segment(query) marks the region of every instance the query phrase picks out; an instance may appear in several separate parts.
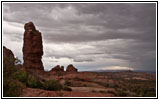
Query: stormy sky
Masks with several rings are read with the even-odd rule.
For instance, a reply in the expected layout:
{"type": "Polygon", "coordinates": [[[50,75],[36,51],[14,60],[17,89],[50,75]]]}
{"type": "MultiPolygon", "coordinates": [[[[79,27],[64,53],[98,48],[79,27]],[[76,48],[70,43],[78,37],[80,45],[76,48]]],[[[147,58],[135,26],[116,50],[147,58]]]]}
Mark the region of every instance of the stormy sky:
{"type": "Polygon", "coordinates": [[[72,64],[81,71],[98,70],[109,70],[113,69],[118,70],[126,70],[124,69],[155,71],[156,69],[156,3],[3,3],[3,45],[12,50],[15,56],[22,60],[23,60],[22,50],[23,42],[24,28],[24,24],[31,21],[35,24],[37,30],[39,30],[42,34],[43,42],[44,54],[42,59],[45,70],[49,70],[57,65],[65,65],[65,69],[68,64],[72,64]]]}

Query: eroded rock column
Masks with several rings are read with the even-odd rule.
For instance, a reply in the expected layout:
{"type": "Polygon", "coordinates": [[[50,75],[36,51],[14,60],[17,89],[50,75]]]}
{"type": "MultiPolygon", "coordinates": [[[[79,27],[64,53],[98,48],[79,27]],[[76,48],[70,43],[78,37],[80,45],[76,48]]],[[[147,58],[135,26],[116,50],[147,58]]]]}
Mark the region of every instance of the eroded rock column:
{"type": "Polygon", "coordinates": [[[24,38],[23,51],[22,49],[23,53],[23,58],[24,62],[23,66],[24,66],[26,70],[33,72],[36,70],[37,72],[37,70],[44,71],[43,64],[41,60],[42,59],[43,51],[42,38],[41,33],[37,30],[36,29],[33,23],[31,22],[29,22],[25,24],[24,28],[25,30],[24,34],[24,38]]]}

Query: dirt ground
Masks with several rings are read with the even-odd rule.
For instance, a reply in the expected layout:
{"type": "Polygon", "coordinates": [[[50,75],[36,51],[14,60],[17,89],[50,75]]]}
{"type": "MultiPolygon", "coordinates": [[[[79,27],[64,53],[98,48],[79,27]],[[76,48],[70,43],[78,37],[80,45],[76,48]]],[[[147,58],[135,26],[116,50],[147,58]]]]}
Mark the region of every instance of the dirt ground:
{"type": "Polygon", "coordinates": [[[96,73],[92,72],[77,72],[79,73],[69,74],[58,76],[46,77],[42,76],[43,78],[47,78],[47,80],[54,79],[55,79],[61,83],[64,87],[67,80],[69,83],[68,87],[72,89],[72,91],[66,91],[62,90],[58,91],[51,91],[40,89],[31,88],[27,88],[23,89],[22,95],[20,96],[25,97],[141,97],[146,95],[147,96],[155,96],[155,75],[153,74],[142,73],[136,72],[107,72],[101,73],[103,72],[96,73]]]}
{"type": "Polygon", "coordinates": [[[72,91],[71,92],[65,91],[50,91],[38,89],[31,88],[27,88],[25,89],[24,89],[22,94],[21,97],[111,97],[115,96],[111,94],[95,93],[88,92],[84,91],[86,92],[72,91]]]}

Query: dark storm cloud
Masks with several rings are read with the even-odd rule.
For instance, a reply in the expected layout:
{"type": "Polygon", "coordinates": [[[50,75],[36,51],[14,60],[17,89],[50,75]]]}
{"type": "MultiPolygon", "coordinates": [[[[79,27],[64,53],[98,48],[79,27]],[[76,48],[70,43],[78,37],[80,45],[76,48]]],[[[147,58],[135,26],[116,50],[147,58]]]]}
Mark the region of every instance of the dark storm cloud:
{"type": "Polygon", "coordinates": [[[92,41],[101,39],[101,40],[105,39],[134,38],[141,40],[153,39],[155,36],[155,23],[155,4],[101,4],[35,4],[29,4],[25,3],[27,4],[6,4],[4,5],[11,7],[9,8],[6,7],[6,12],[13,13],[11,17],[7,17],[7,13],[3,15],[6,15],[3,20],[14,21],[22,21],[23,25],[26,21],[30,19],[34,19],[35,23],[36,24],[40,27],[41,26],[49,28],[56,28],[60,30],[60,34],[55,34],[56,32],[52,31],[52,34],[50,31],[46,33],[48,35],[45,35],[47,41],[69,42],[73,42],[88,41],[92,41]],[[67,12],[71,14],[75,14],[76,17],[73,17],[72,19],[66,20],[71,17],[71,15],[69,16],[58,15],[63,17],[65,18],[63,20],[62,18],[57,21],[52,18],[51,17],[51,13],[54,14],[58,14],[63,11],[67,12]],[[118,31],[119,30],[125,30],[123,29],[127,29],[126,34],[122,32],[118,31]],[[84,29],[79,26],[91,26],[86,29],[84,29]],[[54,11],[51,11],[57,8],[59,8],[56,13],[52,13],[54,11]],[[63,10],[67,7],[72,7],[72,9],[69,9],[63,10]],[[91,34],[93,30],[98,31],[94,33],[96,34],[91,34]],[[98,30],[102,32],[102,34],[99,34],[98,30]],[[85,18],[89,20],[87,20],[83,19],[85,18]],[[72,34],[76,32],[77,34],[72,34]],[[72,10],[75,9],[76,11],[72,10]],[[130,31],[133,30],[133,32],[130,31]],[[14,18],[15,15],[15,20],[14,18]],[[153,35],[148,35],[151,34],[153,35]]]}
{"type": "MultiPolygon", "coordinates": [[[[51,49],[46,49],[45,53],[45,57],[52,57],[59,58],[66,57],[72,59],[76,62],[93,62],[101,58],[108,59],[110,58],[127,60],[131,66],[137,69],[151,70],[155,70],[155,54],[156,44],[155,40],[156,36],[156,3],[103,3],[95,4],[97,3],[77,4],[72,4],[40,3],[10,3],[5,4],[4,2],[3,7],[4,17],[4,21],[10,23],[16,23],[23,24],[29,21],[33,21],[39,31],[40,30],[42,32],[44,43],[51,49]],[[71,44],[72,49],[69,49],[69,46],[63,47],[66,50],[62,50],[58,51],[56,48],[50,47],[54,44],[58,44],[61,46],[66,43],[71,44]],[[86,45],[91,46],[89,47],[79,48],[86,45]],[[65,53],[67,52],[71,52],[71,54],[65,53]]],[[[14,41],[19,41],[22,39],[22,35],[18,31],[16,35],[12,35],[13,39],[10,40],[14,41]]],[[[6,32],[6,35],[13,32],[6,32]]],[[[22,26],[18,26],[16,27],[23,28],[22,26]]]]}

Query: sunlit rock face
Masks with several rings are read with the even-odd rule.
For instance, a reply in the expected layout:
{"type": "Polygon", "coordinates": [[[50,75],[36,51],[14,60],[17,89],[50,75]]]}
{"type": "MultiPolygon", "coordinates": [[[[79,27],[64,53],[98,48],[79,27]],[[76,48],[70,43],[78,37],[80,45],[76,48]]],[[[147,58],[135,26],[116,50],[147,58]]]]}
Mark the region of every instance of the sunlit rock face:
{"type": "Polygon", "coordinates": [[[37,30],[36,29],[33,23],[31,22],[29,22],[25,24],[24,28],[25,30],[24,34],[24,38],[23,51],[22,49],[23,53],[23,57],[24,61],[23,67],[24,66],[26,70],[34,72],[32,71],[44,71],[43,64],[41,60],[42,59],[43,51],[42,38],[41,33],[37,30]]]}

